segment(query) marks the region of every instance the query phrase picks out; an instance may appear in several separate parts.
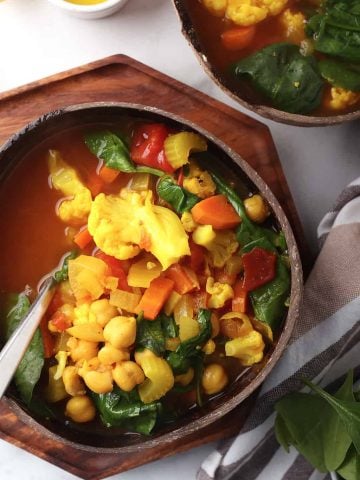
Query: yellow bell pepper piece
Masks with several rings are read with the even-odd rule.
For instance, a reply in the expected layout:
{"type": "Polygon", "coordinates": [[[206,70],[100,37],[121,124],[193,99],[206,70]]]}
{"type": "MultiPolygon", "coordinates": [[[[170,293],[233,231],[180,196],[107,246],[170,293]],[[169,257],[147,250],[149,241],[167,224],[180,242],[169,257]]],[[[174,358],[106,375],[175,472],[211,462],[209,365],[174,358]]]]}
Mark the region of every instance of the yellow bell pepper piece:
{"type": "Polygon", "coordinates": [[[136,313],[136,308],[140,301],[142,295],[129,292],[117,289],[110,293],[110,304],[127,312],[132,313],[136,313]]]}
{"type": "Polygon", "coordinates": [[[105,341],[103,333],[103,328],[96,323],[92,322],[74,326],[67,329],[66,332],[70,335],[76,338],[81,340],[85,340],[91,342],[103,342],[105,341]]]}
{"type": "Polygon", "coordinates": [[[151,281],[160,276],[162,269],[160,263],[155,260],[150,260],[148,256],[133,264],[132,264],[129,270],[127,278],[128,285],[132,287],[149,288],[151,281]]]}

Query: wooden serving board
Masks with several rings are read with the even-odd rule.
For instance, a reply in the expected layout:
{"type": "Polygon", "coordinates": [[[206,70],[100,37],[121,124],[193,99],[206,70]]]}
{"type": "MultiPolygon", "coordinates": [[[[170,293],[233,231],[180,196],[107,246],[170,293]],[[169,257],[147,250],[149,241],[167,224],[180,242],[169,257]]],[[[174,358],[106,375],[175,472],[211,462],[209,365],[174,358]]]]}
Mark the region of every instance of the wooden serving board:
{"type": "MultiPolygon", "coordinates": [[[[225,142],[245,159],[267,183],[283,207],[291,223],[304,259],[309,258],[300,223],[270,132],[265,125],[185,85],[126,56],[116,55],[0,94],[0,144],[30,121],[45,113],[65,106],[95,101],[124,101],[154,106],[179,115],[201,126],[225,142]]],[[[21,421],[9,408],[6,400],[0,401],[0,437],[82,478],[91,480],[100,479],[166,456],[181,452],[208,442],[229,437],[237,433],[249,410],[253,401],[252,397],[216,422],[182,440],[157,448],[148,448],[139,453],[123,455],[86,453],[43,436],[21,421]]]]}

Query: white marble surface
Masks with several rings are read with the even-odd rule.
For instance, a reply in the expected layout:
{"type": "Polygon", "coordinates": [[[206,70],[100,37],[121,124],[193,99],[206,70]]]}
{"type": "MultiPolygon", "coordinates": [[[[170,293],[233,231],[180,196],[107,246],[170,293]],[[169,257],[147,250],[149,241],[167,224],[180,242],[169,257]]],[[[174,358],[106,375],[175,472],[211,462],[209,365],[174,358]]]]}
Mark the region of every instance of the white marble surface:
{"type": "MultiPolygon", "coordinates": [[[[124,53],[137,59],[234,107],[239,108],[214,85],[203,72],[180,33],[179,25],[170,0],[130,0],[123,10],[108,19],[89,21],[69,17],[44,0],[4,0],[0,5],[0,92],[57,72],[113,54],[124,53]]],[[[335,197],[347,183],[360,174],[360,122],[339,126],[323,128],[303,128],[280,125],[270,121],[265,121],[271,130],[310,245],[316,250],[316,227],[321,217],[330,207],[335,197]]],[[[0,479],[47,480],[69,480],[75,477],[0,440],[0,479]]],[[[139,480],[146,476],[149,480],[188,479],[193,478],[200,463],[212,449],[210,445],[112,477],[121,480],[139,480]]]]}

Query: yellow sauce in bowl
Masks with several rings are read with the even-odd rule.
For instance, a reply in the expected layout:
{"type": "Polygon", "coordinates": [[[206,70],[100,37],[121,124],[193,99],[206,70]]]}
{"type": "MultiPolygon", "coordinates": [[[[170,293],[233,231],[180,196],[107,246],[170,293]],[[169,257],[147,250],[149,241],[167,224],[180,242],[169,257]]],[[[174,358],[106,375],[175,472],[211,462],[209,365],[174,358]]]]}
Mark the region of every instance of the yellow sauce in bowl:
{"type": "Polygon", "coordinates": [[[103,3],[107,0],[64,0],[67,1],[69,3],[80,5],[93,5],[103,3]]]}

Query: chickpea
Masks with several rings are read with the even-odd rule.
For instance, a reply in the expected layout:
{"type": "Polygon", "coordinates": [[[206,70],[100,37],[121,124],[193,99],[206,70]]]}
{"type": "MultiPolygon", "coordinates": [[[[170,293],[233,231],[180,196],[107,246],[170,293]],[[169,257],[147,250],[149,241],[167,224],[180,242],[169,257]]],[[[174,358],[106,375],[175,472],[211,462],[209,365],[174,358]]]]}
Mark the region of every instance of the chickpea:
{"type": "Polygon", "coordinates": [[[130,361],[126,361],[117,364],[113,371],[113,378],[117,385],[124,391],[131,391],[137,385],[142,383],[146,379],[143,372],[139,365],[134,362],[130,361]]]}
{"type": "Polygon", "coordinates": [[[181,384],[179,385],[185,386],[189,385],[192,381],[194,377],[194,370],[191,366],[187,371],[186,373],[175,376],[175,382],[181,384]]]}
{"type": "Polygon", "coordinates": [[[209,339],[204,346],[202,350],[206,355],[210,355],[215,352],[216,346],[215,342],[211,339],[209,339]]]}
{"type": "Polygon", "coordinates": [[[117,349],[112,345],[110,343],[106,343],[100,350],[98,354],[98,358],[101,364],[106,365],[111,365],[118,362],[130,360],[130,353],[126,350],[117,349]]]}
{"type": "Polygon", "coordinates": [[[93,302],[90,306],[90,314],[94,315],[97,323],[103,327],[114,317],[117,316],[118,312],[117,308],[111,305],[110,304],[108,299],[101,299],[93,302]]]}
{"type": "Polygon", "coordinates": [[[253,221],[257,223],[261,223],[265,221],[268,216],[270,215],[270,211],[262,196],[257,194],[244,200],[244,204],[248,217],[253,221]]]}
{"type": "Polygon", "coordinates": [[[202,378],[202,385],[206,394],[211,395],[219,392],[224,389],[228,382],[228,376],[223,366],[219,364],[213,364],[209,365],[205,367],[202,378]]]}
{"type": "Polygon", "coordinates": [[[98,352],[98,345],[96,342],[92,342],[85,340],[76,339],[75,337],[71,337],[67,343],[67,347],[69,348],[70,352],[71,359],[75,362],[82,360],[89,360],[97,356],[98,352]]]}
{"type": "Polygon", "coordinates": [[[67,402],[66,406],[65,415],[71,418],[75,422],[79,423],[83,423],[88,422],[94,419],[96,412],[94,405],[90,398],[86,396],[74,396],[67,402]]]}
{"type": "Polygon", "coordinates": [[[134,317],[117,316],[111,319],[105,327],[103,332],[105,340],[110,343],[116,348],[121,349],[130,347],[135,341],[136,335],[136,321],[134,317]]]}
{"type": "Polygon", "coordinates": [[[111,392],[113,388],[113,382],[112,373],[110,369],[88,370],[85,365],[79,370],[79,374],[82,376],[87,387],[94,392],[100,394],[111,392]]]}
{"type": "Polygon", "coordinates": [[[70,395],[75,397],[76,396],[85,395],[86,392],[84,384],[80,376],[79,376],[77,368],[74,366],[67,366],[64,370],[62,378],[66,392],[70,395]]]}

